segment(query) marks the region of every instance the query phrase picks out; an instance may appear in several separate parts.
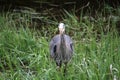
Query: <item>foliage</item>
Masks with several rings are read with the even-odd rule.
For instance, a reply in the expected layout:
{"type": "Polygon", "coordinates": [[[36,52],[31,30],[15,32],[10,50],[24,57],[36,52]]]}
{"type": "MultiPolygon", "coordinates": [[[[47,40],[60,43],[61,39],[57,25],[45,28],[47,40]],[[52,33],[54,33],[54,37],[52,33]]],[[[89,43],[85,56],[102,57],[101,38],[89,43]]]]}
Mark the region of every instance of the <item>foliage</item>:
{"type": "Polygon", "coordinates": [[[94,17],[90,16],[86,16],[87,12],[84,16],[82,12],[80,16],[79,21],[77,16],[73,13],[68,12],[64,10],[64,14],[62,15],[63,21],[66,25],[66,34],[70,34],[74,41],[74,48],[75,50],[74,55],[72,59],[68,65],[67,72],[66,76],[63,76],[62,69],[60,70],[62,71],[58,71],[57,72],[55,62],[50,59],[49,54],[49,42],[51,38],[53,33],[55,34],[57,28],[56,25],[47,25],[48,28],[46,32],[46,25],[42,25],[41,27],[42,27],[40,31],[33,28],[37,25],[31,25],[34,27],[31,29],[29,28],[30,24],[31,23],[32,23],[31,17],[30,15],[22,14],[10,13],[3,15],[0,16],[0,79],[3,80],[8,80],[6,79],[13,80],[81,80],[111,80],[115,79],[119,80],[120,78],[120,64],[119,66],[120,60],[119,58],[120,54],[120,38],[116,29],[116,20],[115,22],[111,22],[112,18],[111,19],[111,14],[107,17],[102,16],[104,15],[98,14],[98,15],[94,17]]]}

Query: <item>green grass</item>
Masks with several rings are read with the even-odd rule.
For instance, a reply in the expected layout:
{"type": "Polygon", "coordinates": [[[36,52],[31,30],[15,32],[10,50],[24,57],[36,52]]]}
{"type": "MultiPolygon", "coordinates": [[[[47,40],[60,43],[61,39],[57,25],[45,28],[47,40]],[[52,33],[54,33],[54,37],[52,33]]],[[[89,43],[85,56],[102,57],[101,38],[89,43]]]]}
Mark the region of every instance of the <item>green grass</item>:
{"type": "MultiPolygon", "coordinates": [[[[74,50],[75,48],[74,54],[72,59],[68,65],[67,72],[66,76],[64,78],[62,71],[58,71],[57,72],[55,63],[50,58],[49,47],[49,43],[51,38],[55,32],[57,28],[56,25],[48,25],[48,27],[47,32],[45,26],[43,25],[41,30],[30,29],[29,27],[29,23],[31,23],[31,17],[28,15],[24,14],[23,13],[22,18],[20,14],[13,13],[9,13],[5,15],[1,15],[0,18],[0,80],[112,80],[116,75],[116,79],[119,80],[120,78],[120,47],[120,35],[119,37],[118,32],[116,29],[116,22],[111,22],[112,18],[108,17],[103,17],[103,15],[99,14],[91,21],[89,17],[82,14],[81,14],[80,18],[80,22],[77,18],[75,14],[65,11],[64,15],[62,17],[66,25],[67,23],[66,29],[66,33],[71,35],[74,41],[74,50]]],[[[33,27],[35,27],[34,24],[33,27]]]]}

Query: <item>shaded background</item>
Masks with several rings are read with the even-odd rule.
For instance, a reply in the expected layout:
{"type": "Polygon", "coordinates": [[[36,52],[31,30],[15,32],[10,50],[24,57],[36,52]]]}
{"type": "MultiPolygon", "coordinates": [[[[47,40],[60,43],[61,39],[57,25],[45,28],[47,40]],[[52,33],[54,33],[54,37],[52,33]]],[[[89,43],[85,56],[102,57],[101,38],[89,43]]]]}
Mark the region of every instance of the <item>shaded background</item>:
{"type": "Polygon", "coordinates": [[[120,2],[120,0],[74,0],[76,1],[70,0],[0,0],[0,10],[3,10],[8,11],[6,10],[16,8],[22,6],[20,7],[24,6],[22,7],[28,7],[36,9],[37,11],[41,11],[41,9],[50,8],[55,8],[59,9],[63,8],[68,10],[73,9],[74,6],[77,10],[78,9],[84,6],[89,2],[89,7],[93,8],[94,10],[99,9],[101,9],[104,5],[105,4],[109,5],[115,8],[119,6],[120,2]]]}
{"type": "MultiPolygon", "coordinates": [[[[48,18],[48,19],[53,20],[57,19],[57,21],[62,21],[61,17],[61,13],[63,16],[63,9],[68,10],[66,11],[71,11],[75,12],[75,14],[78,18],[79,21],[81,11],[83,11],[83,13],[86,13],[87,10],[90,10],[90,15],[87,16],[91,16],[93,17],[97,14],[96,11],[102,13],[100,12],[104,12],[101,10],[104,10],[105,6],[109,6],[108,8],[113,8],[109,11],[111,11],[120,7],[120,0],[74,0],[76,1],[70,0],[0,0],[0,12],[4,12],[4,13],[9,11],[10,12],[14,12],[12,11],[25,13],[21,11],[26,10],[27,10],[31,12],[36,12],[32,14],[36,15],[34,16],[39,15],[44,17],[45,16],[49,17],[48,18]]],[[[40,24],[44,23],[42,18],[41,20],[36,18],[33,18],[32,20],[40,24]]],[[[118,20],[118,22],[116,24],[119,31],[120,31],[120,20],[118,20]]],[[[108,11],[105,11],[106,13],[102,15],[106,16],[111,13],[108,11]]],[[[106,9],[108,10],[110,9],[106,9]]],[[[45,23],[46,25],[46,22],[45,23]]]]}

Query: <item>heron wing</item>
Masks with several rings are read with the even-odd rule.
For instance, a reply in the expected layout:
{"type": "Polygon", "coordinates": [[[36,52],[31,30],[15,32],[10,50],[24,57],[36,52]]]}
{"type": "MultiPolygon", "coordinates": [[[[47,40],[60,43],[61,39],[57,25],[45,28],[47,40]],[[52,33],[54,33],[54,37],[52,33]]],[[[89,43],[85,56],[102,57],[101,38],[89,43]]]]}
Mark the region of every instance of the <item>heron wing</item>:
{"type": "Polygon", "coordinates": [[[55,45],[52,39],[50,42],[50,55],[53,59],[54,55],[54,47],[55,45]]]}
{"type": "Polygon", "coordinates": [[[69,37],[71,36],[66,35],[65,38],[66,38],[66,42],[69,46],[70,49],[68,50],[71,50],[73,53],[74,48],[73,50],[73,42],[71,38],[69,37]]]}
{"type": "Polygon", "coordinates": [[[72,44],[71,42],[70,47],[73,52],[73,43],[72,44]]]}
{"type": "Polygon", "coordinates": [[[57,49],[57,45],[60,39],[59,40],[59,35],[55,35],[57,36],[54,36],[50,42],[50,56],[53,58],[55,58],[55,53],[57,49]]]}

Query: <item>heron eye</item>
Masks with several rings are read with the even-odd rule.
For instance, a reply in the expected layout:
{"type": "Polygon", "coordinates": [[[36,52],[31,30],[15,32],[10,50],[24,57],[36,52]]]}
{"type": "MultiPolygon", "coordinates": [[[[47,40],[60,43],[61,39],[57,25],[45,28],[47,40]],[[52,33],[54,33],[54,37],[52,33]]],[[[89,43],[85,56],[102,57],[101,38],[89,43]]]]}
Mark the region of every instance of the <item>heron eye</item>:
{"type": "Polygon", "coordinates": [[[55,44],[54,49],[54,54],[56,52],[56,48],[57,46],[55,44]]]}

